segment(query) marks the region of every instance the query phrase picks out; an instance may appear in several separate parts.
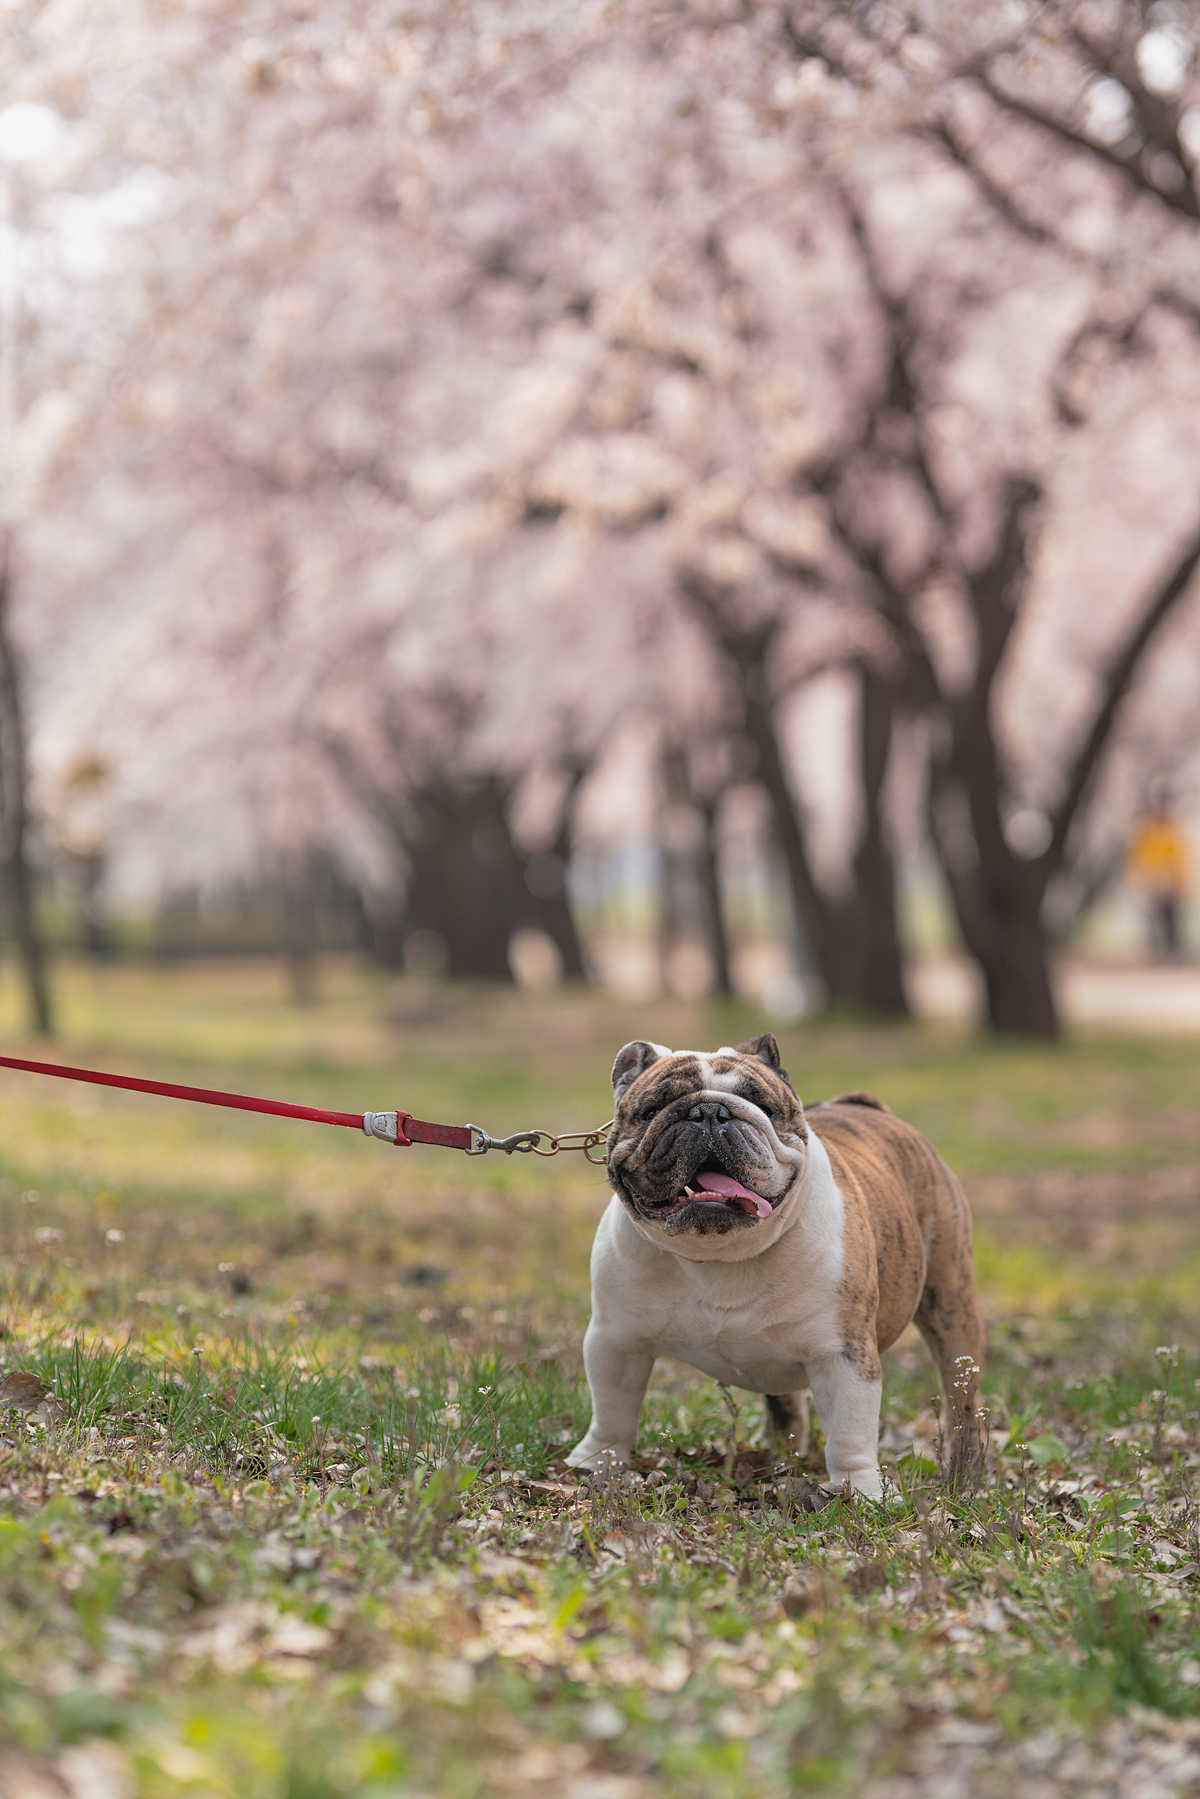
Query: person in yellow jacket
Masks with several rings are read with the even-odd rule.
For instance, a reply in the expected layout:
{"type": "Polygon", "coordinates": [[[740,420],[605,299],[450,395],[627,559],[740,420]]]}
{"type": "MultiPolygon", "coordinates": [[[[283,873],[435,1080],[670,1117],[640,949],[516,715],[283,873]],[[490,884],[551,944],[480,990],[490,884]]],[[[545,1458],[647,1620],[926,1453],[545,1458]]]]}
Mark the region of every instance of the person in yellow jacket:
{"type": "Polygon", "coordinates": [[[1151,953],[1177,957],[1181,950],[1180,911],[1189,889],[1192,876],[1192,860],[1189,842],[1183,829],[1164,804],[1156,804],[1134,824],[1126,860],[1128,879],[1146,894],[1149,905],[1149,944],[1151,953]]]}

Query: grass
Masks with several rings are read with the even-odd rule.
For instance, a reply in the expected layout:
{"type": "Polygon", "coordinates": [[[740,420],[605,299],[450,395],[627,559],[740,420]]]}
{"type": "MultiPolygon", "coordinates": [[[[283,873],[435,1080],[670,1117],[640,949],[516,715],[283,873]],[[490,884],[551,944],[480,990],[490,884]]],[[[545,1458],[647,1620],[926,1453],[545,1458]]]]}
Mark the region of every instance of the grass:
{"type": "MultiPolygon", "coordinates": [[[[819,1497],[820,1454],[791,1474],[754,1447],[759,1404],[665,1362],[655,1371],[633,1476],[580,1481],[560,1461],[588,1416],[577,1351],[587,1313],[587,1250],[607,1189],[580,1157],[470,1159],[438,1149],[393,1150],[351,1134],[4,1073],[0,1164],[0,1375],[36,1374],[53,1398],[47,1420],[0,1410],[0,1792],[295,1799],[487,1799],[508,1793],[571,1799],[768,1799],[803,1791],[892,1796],[973,1787],[986,1799],[1041,1780],[1051,1791],[1184,1790],[1200,1773],[1197,1271],[1200,1042],[1093,1036],[1060,1049],[979,1043],[947,1031],[840,1023],[781,1032],[786,1062],[805,1097],[867,1086],[929,1132],[969,1184],[989,1327],[989,1469],[978,1492],[952,1496],[939,1481],[934,1375],[914,1337],[887,1356],[883,1441],[894,1505],[819,1497]]],[[[331,963],[316,1007],[294,1007],[275,966],[61,969],[64,1059],[353,1110],[390,1106],[504,1133],[531,1124],[566,1130],[606,1119],[611,1056],[631,1036],[714,1046],[762,1027],[740,1008],[445,990],[331,963]]],[[[9,970],[0,981],[0,1032],[19,1043],[18,991],[9,970]]]]}

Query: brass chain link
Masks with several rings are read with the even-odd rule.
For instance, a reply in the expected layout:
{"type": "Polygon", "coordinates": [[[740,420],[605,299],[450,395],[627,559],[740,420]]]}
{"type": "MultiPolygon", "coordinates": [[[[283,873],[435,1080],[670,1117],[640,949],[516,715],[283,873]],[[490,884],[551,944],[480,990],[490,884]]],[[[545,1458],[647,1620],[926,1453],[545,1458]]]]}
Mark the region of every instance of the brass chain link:
{"type": "Polygon", "coordinates": [[[530,1149],[536,1154],[550,1158],[562,1151],[582,1151],[586,1160],[594,1165],[603,1165],[606,1159],[605,1153],[595,1157],[590,1151],[606,1143],[606,1136],[614,1121],[610,1120],[605,1125],[589,1131],[569,1132],[556,1135],[542,1130],[531,1133],[530,1149]],[[543,1140],[549,1143],[550,1148],[541,1148],[543,1140]]]}
{"type": "Polygon", "coordinates": [[[606,1154],[593,1155],[592,1150],[605,1145],[607,1133],[615,1121],[611,1120],[604,1125],[588,1131],[567,1132],[556,1134],[540,1129],[516,1132],[502,1139],[492,1137],[478,1126],[467,1125],[473,1139],[467,1153],[473,1155],[485,1154],[490,1148],[509,1155],[534,1153],[544,1157],[551,1157],[563,1151],[581,1151],[592,1165],[604,1165],[606,1154]]]}

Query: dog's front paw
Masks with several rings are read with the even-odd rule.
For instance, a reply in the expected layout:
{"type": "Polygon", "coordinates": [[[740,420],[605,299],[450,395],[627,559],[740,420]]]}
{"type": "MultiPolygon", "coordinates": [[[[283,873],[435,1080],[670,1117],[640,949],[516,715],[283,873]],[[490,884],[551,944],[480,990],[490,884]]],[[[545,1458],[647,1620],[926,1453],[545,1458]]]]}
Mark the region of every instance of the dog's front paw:
{"type": "Polygon", "coordinates": [[[876,1467],[856,1469],[842,1475],[831,1469],[827,1489],[838,1495],[844,1492],[848,1480],[851,1493],[878,1502],[884,1502],[884,1490],[880,1469],[876,1467]]]}
{"type": "Polygon", "coordinates": [[[614,1445],[594,1446],[585,1438],[563,1458],[569,1467],[592,1472],[611,1472],[629,1466],[629,1455],[621,1453],[619,1447],[614,1445]]]}

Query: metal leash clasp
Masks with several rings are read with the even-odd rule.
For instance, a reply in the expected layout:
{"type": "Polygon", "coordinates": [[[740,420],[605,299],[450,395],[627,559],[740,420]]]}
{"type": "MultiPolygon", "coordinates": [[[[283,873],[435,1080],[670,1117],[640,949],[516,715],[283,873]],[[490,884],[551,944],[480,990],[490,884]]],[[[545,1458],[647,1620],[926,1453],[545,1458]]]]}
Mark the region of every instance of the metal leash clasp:
{"type": "Polygon", "coordinates": [[[483,1155],[490,1149],[497,1149],[508,1155],[533,1153],[547,1158],[568,1150],[581,1150],[588,1161],[596,1165],[604,1165],[606,1138],[612,1120],[597,1129],[556,1135],[543,1129],[518,1132],[503,1139],[493,1138],[479,1126],[467,1125],[473,1139],[465,1152],[469,1155],[483,1155]],[[602,1150],[598,1156],[591,1153],[596,1149],[602,1150]]]}
{"type": "Polygon", "coordinates": [[[472,1141],[464,1153],[471,1155],[483,1155],[490,1149],[498,1150],[508,1155],[515,1153],[531,1153],[542,1133],[535,1131],[518,1132],[502,1139],[491,1137],[483,1128],[470,1123],[466,1127],[471,1134],[472,1141]]]}
{"type": "Polygon", "coordinates": [[[566,1130],[557,1136],[547,1130],[516,1130],[511,1137],[490,1137],[480,1124],[468,1124],[471,1140],[467,1155],[488,1155],[488,1150],[504,1150],[505,1155],[557,1155],[562,1150],[583,1150],[588,1161],[598,1168],[603,1167],[608,1133],[612,1128],[612,1119],[608,1119],[608,1124],[601,1124],[597,1130],[566,1130]],[[599,1150],[599,1155],[592,1155],[593,1150],[599,1150]]]}
{"type": "MultiPolygon", "coordinates": [[[[503,1138],[494,1137],[478,1125],[468,1124],[469,1141],[464,1152],[470,1156],[481,1156],[494,1149],[510,1156],[516,1153],[551,1157],[566,1150],[581,1150],[588,1161],[601,1166],[605,1160],[606,1139],[612,1120],[597,1129],[557,1134],[541,1129],[519,1131],[503,1138]]],[[[363,1133],[397,1146],[410,1146],[413,1141],[405,1129],[413,1115],[405,1110],[362,1113],[363,1133]]]]}

